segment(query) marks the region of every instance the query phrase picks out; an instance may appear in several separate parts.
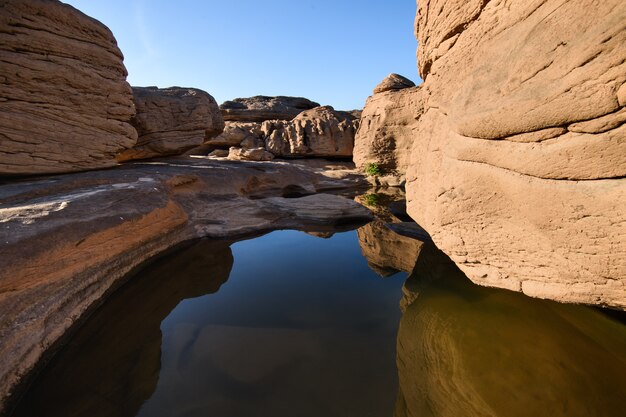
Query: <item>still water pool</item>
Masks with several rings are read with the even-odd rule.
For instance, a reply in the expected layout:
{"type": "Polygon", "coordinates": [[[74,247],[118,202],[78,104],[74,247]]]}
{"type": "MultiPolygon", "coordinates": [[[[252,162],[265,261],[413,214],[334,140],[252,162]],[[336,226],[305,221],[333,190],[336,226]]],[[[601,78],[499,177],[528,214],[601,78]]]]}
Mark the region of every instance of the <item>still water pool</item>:
{"type": "Polygon", "coordinates": [[[395,263],[416,264],[408,280],[406,272],[376,274],[364,256],[364,232],[348,231],[323,238],[295,231],[280,231],[237,243],[201,240],[148,266],[110,298],[85,324],[42,372],[20,402],[14,416],[143,416],[477,416],[620,416],[626,414],[626,326],[596,309],[527,298],[521,294],[475,286],[432,244],[423,244],[417,260],[415,250],[403,253],[406,243],[393,244],[395,233],[387,234],[378,254],[393,257],[395,263]]]}

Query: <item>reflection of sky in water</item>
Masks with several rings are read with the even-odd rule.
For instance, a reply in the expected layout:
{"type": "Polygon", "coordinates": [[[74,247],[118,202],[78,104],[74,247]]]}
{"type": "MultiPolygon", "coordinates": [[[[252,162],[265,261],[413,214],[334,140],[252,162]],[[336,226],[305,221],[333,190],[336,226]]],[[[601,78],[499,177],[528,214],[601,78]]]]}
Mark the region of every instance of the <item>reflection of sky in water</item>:
{"type": "Polygon", "coordinates": [[[255,239],[232,244],[235,262],[228,280],[217,293],[182,301],[161,324],[163,334],[160,376],[156,391],[144,405],[139,415],[206,415],[210,412],[232,415],[361,415],[389,415],[396,399],[395,336],[400,316],[398,305],[401,294],[400,288],[407,274],[402,273],[383,279],[370,270],[361,254],[355,231],[335,235],[328,240],[293,231],[280,231],[255,239]]]}

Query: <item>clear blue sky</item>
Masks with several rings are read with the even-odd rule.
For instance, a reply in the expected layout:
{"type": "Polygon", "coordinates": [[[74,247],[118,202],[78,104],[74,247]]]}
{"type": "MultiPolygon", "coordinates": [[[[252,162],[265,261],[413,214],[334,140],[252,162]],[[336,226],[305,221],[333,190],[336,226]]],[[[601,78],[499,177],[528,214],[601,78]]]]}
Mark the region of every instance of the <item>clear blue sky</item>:
{"type": "Polygon", "coordinates": [[[326,105],[332,105],[337,109],[361,108],[374,87],[390,72],[397,72],[418,83],[415,55],[417,44],[413,35],[413,23],[416,7],[415,0],[188,0],[64,0],[69,4],[104,23],[112,30],[124,55],[131,85],[141,86],[156,85],[160,87],[179,86],[200,88],[212,94],[219,103],[233,98],[257,95],[282,95],[303,96],[326,105]]]}

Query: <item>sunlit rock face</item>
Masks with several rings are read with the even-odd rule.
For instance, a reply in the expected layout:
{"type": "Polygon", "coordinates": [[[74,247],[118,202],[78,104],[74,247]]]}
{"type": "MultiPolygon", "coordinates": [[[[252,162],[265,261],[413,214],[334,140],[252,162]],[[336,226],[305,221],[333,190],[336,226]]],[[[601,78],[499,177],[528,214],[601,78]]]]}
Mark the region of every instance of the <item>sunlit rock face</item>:
{"type": "Polygon", "coordinates": [[[582,1],[537,0],[520,2],[419,0],[416,27],[419,44],[418,56],[425,100],[416,128],[407,176],[408,205],[411,216],[430,233],[434,241],[476,283],[520,291],[532,296],[626,308],[626,109],[626,3],[620,0],[598,2],[582,1]]]}
{"type": "Polygon", "coordinates": [[[397,348],[397,364],[400,389],[395,412],[395,417],[520,416],[598,416],[623,415],[626,411],[623,395],[626,389],[626,327],[595,309],[529,298],[518,293],[472,285],[453,262],[431,244],[425,244],[422,248],[414,272],[405,284],[402,305],[404,311],[399,328],[397,348]]]}
{"type": "Polygon", "coordinates": [[[112,34],[107,27],[70,6],[57,1],[29,0],[8,0],[0,3],[0,134],[0,175],[56,173],[111,167],[116,164],[115,154],[135,144],[138,135],[129,122],[135,111],[130,87],[126,81],[127,72],[123,64],[123,57],[112,34]]]}
{"type": "Polygon", "coordinates": [[[169,88],[145,87],[132,87],[137,113],[132,122],[137,130],[139,137],[136,145],[118,155],[119,160],[143,159],[161,156],[178,155],[190,149],[201,145],[207,140],[222,133],[225,124],[215,99],[209,94],[199,89],[173,87],[169,88]]]}
{"type": "Polygon", "coordinates": [[[266,120],[291,120],[303,111],[318,107],[320,104],[302,97],[276,96],[277,97],[261,96],[255,96],[247,98],[237,98],[223,103],[220,107],[222,113],[225,121],[246,122],[262,122],[266,120]]]}

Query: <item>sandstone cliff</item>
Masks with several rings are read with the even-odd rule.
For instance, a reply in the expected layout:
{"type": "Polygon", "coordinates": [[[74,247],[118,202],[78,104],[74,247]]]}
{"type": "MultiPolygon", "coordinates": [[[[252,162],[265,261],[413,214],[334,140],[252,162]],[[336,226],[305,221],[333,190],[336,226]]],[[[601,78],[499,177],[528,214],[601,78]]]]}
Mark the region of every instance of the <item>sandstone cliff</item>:
{"type": "Polygon", "coordinates": [[[123,57],[111,32],[104,25],[69,6],[56,1],[32,0],[4,0],[0,5],[0,174],[33,174],[67,172],[108,167],[116,164],[116,153],[135,144],[137,133],[129,122],[135,111],[130,87],[126,81],[126,70],[122,62],[123,57]]]}
{"type": "Polygon", "coordinates": [[[154,87],[132,87],[137,113],[131,123],[136,127],[139,137],[135,146],[118,154],[118,160],[141,159],[162,156],[182,154],[188,150],[204,143],[204,141],[221,133],[224,128],[224,122],[215,99],[209,94],[199,89],[174,87],[161,89],[154,87]]]}
{"type": "Polygon", "coordinates": [[[525,2],[420,0],[416,22],[424,103],[411,153],[406,183],[410,214],[475,283],[518,290],[533,296],[554,298],[562,301],[601,304],[626,308],[626,71],[626,3],[620,0],[592,1],[533,0],[525,2]]]}

